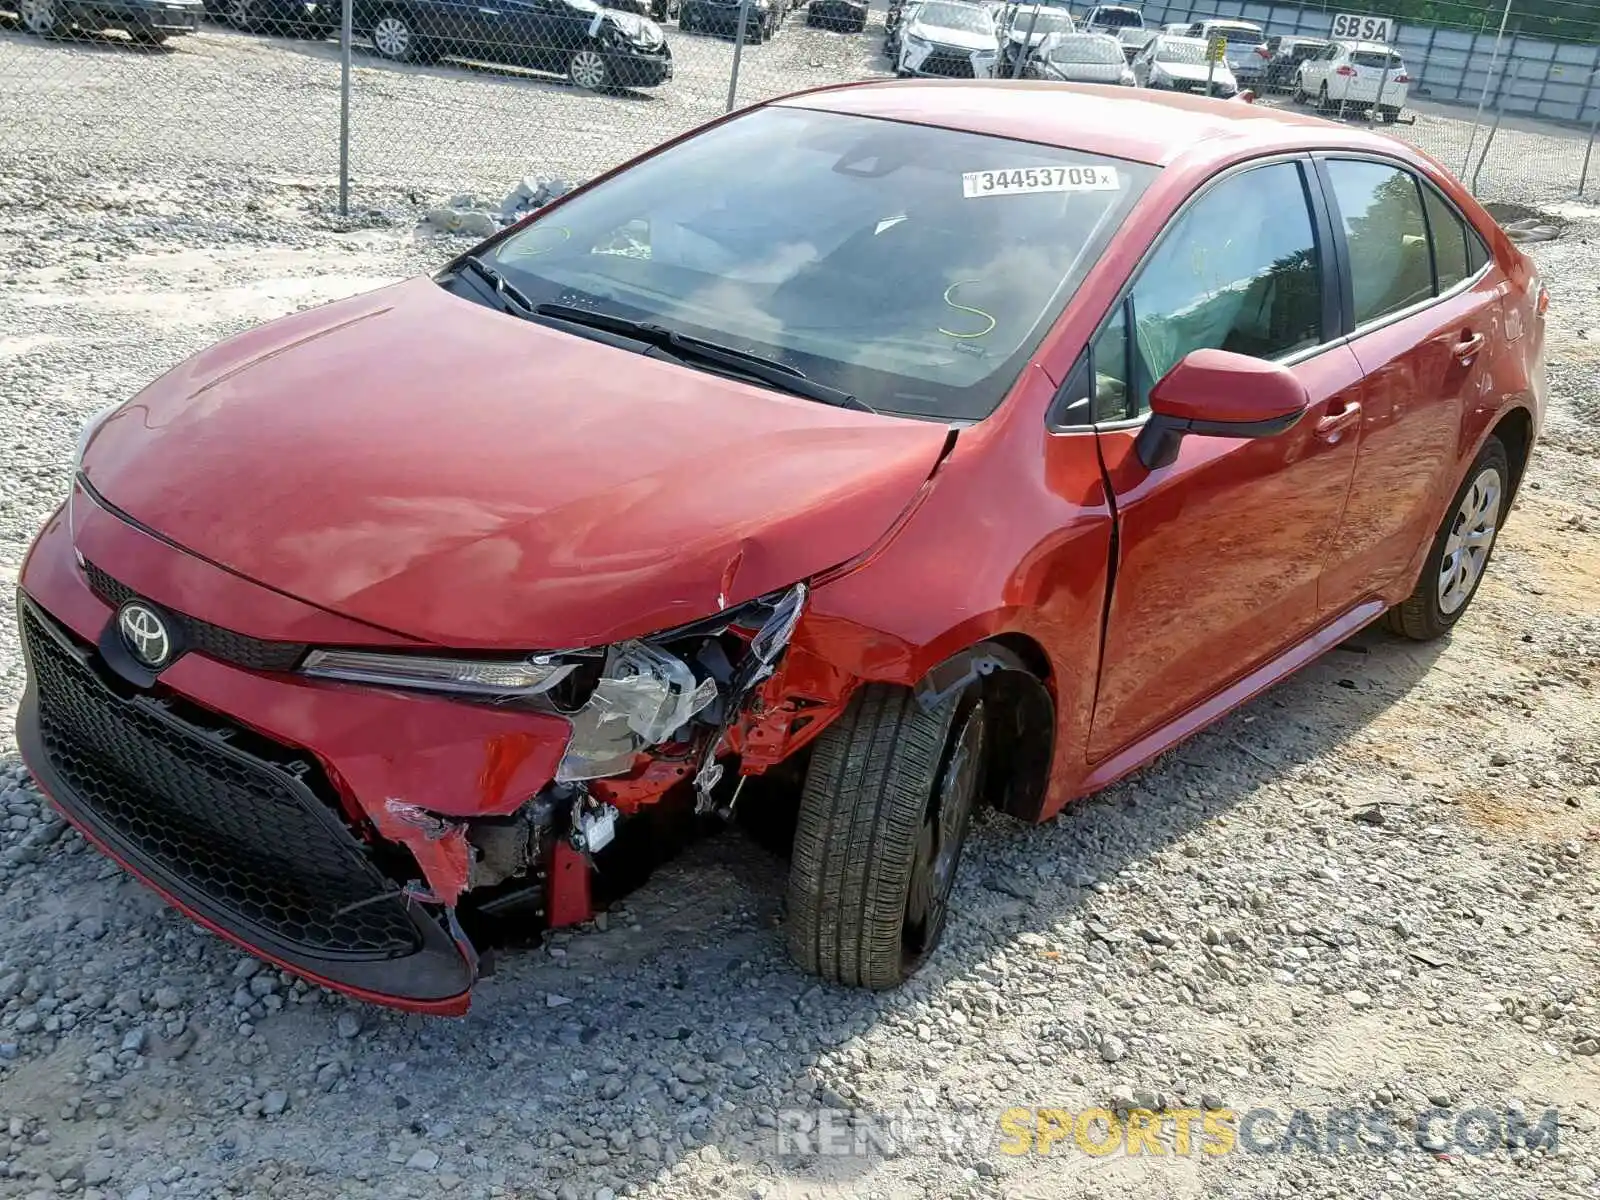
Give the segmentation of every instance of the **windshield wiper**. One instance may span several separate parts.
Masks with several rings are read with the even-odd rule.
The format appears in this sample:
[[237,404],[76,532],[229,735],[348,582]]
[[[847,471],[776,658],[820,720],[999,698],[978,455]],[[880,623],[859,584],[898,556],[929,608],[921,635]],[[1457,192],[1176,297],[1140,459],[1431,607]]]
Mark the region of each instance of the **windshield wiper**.
[[655,324],[557,303],[541,303],[531,307],[532,314],[608,332],[640,341],[665,351],[682,360],[700,362],[746,376],[779,390],[834,406],[872,413],[877,411],[852,394],[812,380],[796,368],[738,348],[677,332]]
[[459,260],[459,266],[469,268],[490,286],[506,311],[526,315],[534,311],[534,305],[526,295],[497,270],[477,255],[468,255]]

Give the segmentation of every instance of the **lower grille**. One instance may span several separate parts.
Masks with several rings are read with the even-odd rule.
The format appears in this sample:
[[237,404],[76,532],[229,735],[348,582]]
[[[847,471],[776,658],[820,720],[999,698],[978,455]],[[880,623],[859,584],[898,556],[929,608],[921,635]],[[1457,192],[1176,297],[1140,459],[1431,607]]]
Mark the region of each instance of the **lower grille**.
[[951,52],[935,51],[925,59],[920,69],[923,74],[954,78],[975,78],[970,56]]
[[166,880],[197,893],[243,928],[330,959],[381,960],[413,954],[421,947],[417,928],[403,902],[338,816],[303,781],[307,765],[274,761],[231,743],[251,743],[252,736],[197,711],[191,716],[173,703],[142,694],[119,694],[90,666],[92,651],[80,647],[25,600],[20,606],[23,643],[37,698],[40,740],[50,768],[70,793],[68,799],[158,883]]

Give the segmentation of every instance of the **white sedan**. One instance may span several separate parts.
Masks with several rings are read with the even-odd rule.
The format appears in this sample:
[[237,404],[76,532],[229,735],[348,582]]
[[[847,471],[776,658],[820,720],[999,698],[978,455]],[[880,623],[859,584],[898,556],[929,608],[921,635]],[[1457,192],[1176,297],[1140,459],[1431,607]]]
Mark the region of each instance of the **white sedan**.
[[1139,86],[1161,90],[1184,91],[1206,94],[1209,85],[1211,95],[1221,98],[1232,98],[1238,91],[1237,81],[1226,62],[1209,63],[1207,55],[1207,42],[1197,38],[1162,35],[1155,39],[1134,57],[1130,65]]
[[1303,62],[1298,70],[1294,99],[1301,103],[1314,103],[1321,109],[1352,108],[1359,112],[1375,111],[1383,120],[1391,122],[1397,118],[1407,99],[1410,80],[1404,61],[1392,48],[1378,43],[1332,43],[1318,55]]

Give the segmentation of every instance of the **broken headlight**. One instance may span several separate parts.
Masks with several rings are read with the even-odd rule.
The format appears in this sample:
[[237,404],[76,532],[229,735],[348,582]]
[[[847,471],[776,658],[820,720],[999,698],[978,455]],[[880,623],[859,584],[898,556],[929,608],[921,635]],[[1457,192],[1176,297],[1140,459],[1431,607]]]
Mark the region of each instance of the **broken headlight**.
[[578,664],[555,655],[536,655],[517,660],[493,659],[460,659],[338,650],[317,650],[308,655],[302,668],[304,674],[321,678],[383,686],[403,687],[489,697],[513,698],[543,695],[576,671]]
[[[755,686],[767,677],[792,636],[807,595],[806,585],[799,584],[710,618],[642,641],[624,642],[609,649],[605,666],[586,704],[569,716],[573,732],[556,774],[557,782],[575,782],[621,774],[631,768],[636,753],[649,746],[688,740],[692,719],[711,728],[701,745],[696,781],[713,761],[724,732]],[[735,627],[747,630],[747,639],[724,640]]]

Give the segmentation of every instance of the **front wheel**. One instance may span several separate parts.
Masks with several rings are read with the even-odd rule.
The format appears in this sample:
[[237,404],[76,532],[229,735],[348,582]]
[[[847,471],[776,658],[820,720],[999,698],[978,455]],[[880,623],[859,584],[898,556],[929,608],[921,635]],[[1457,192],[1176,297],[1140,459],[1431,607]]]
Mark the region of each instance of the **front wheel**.
[[592,47],[581,47],[572,53],[568,65],[568,77],[574,85],[588,91],[596,92],[605,90],[610,84],[609,67],[603,55]]
[[1509,506],[1509,459],[1502,441],[1491,436],[1470,469],[1434,539],[1420,579],[1412,595],[1385,616],[1389,629],[1413,640],[1431,640],[1443,635],[1458,621],[1468,607],[1489,564],[1497,533]]
[[800,801],[788,891],[787,943],[797,965],[834,983],[880,989],[897,986],[918,969],[938,944],[983,772],[986,746],[984,706],[975,688],[947,698],[928,710],[907,689],[874,683],[859,690],[845,713],[815,743]]
[[23,27],[40,38],[60,35],[65,30],[65,22],[61,19],[55,0],[20,0],[19,14]]

